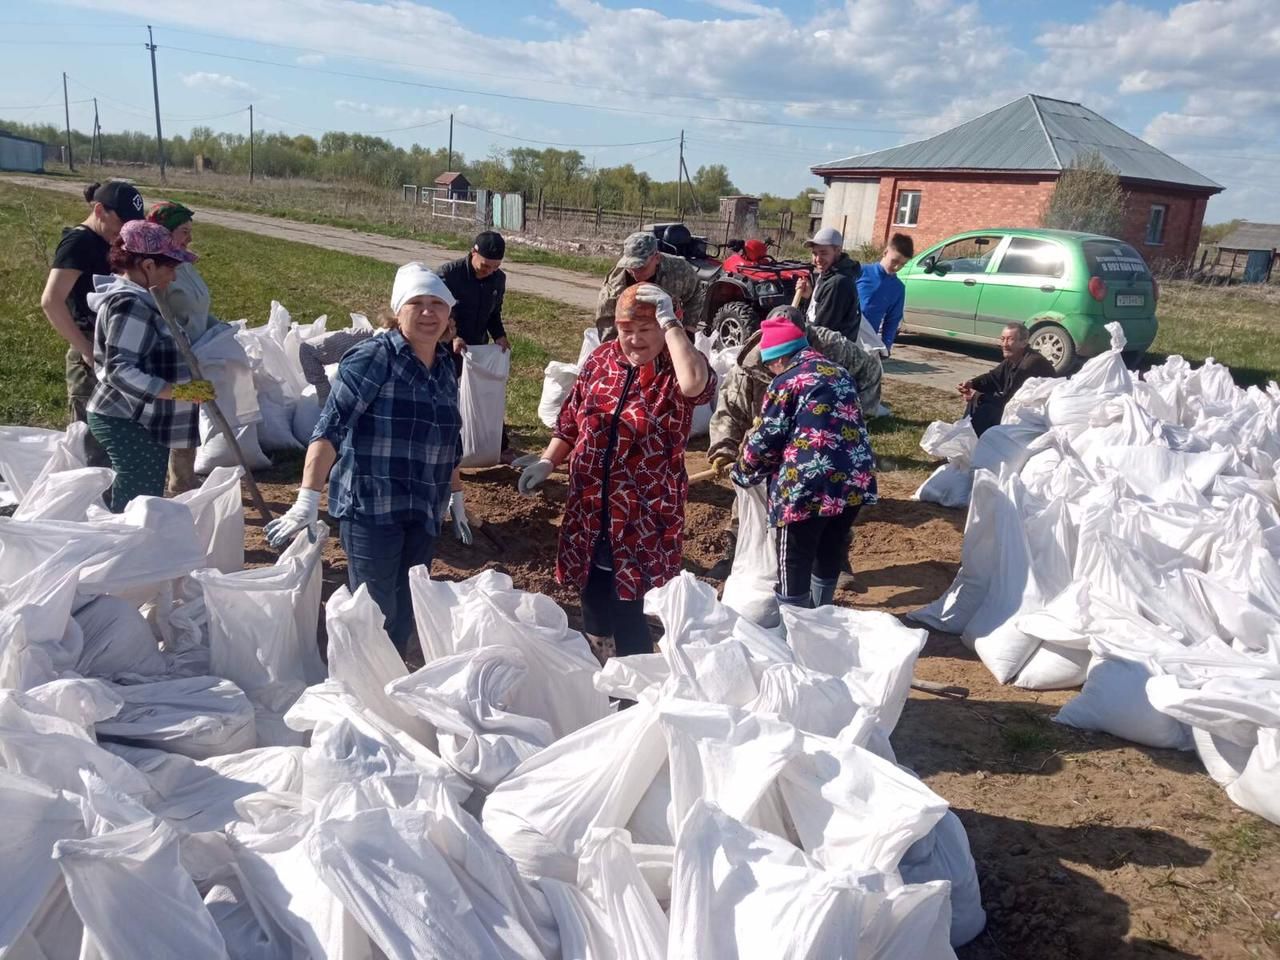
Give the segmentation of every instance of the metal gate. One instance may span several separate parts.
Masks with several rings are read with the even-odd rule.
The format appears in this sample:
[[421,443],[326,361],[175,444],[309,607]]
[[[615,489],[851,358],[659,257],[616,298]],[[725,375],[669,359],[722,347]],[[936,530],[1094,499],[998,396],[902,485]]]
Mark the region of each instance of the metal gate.
[[511,231],[523,231],[525,225],[523,197],[520,193],[495,194],[492,199],[492,221],[495,229]]

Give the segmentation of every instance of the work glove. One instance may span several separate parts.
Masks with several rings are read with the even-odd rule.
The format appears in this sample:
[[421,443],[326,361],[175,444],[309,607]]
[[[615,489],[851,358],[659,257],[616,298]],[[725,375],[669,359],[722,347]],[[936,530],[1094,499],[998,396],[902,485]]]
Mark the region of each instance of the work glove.
[[531,453],[516,458],[511,462],[509,466],[518,471],[524,470],[534,465],[541,459],[541,455],[536,453]]
[[300,486],[295,504],[284,514],[266,525],[265,532],[268,543],[274,548],[279,548],[288,542],[300,531],[306,529],[310,535],[318,519],[320,492]]
[[660,326],[665,330],[672,326],[679,324],[671,297],[659,287],[650,283],[640,284],[636,297],[636,301],[653,305],[656,311],[656,319]]
[[191,381],[187,383],[174,385],[172,392],[174,400],[196,403],[203,403],[212,401],[216,399],[216,394],[214,386],[210,381],[201,379]]
[[453,528],[455,537],[464,545],[470,546],[473,542],[473,536],[465,510],[465,500],[463,491],[454,491],[451,495],[449,503],[449,510],[452,520]]
[[736,462],[734,457],[730,454],[721,450],[710,458],[711,467],[715,470],[715,475],[718,480],[722,480],[729,474]]
[[519,493],[526,496],[533,496],[535,492],[549,477],[554,469],[554,465],[548,459],[542,458],[535,463],[523,470],[517,482],[517,488]]

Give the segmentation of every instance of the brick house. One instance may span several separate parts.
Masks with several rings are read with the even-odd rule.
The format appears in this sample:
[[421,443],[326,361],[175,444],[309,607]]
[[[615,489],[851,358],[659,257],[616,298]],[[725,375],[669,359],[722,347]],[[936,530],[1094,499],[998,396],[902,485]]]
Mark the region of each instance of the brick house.
[[814,165],[811,170],[827,183],[822,225],[842,230],[848,248],[864,243],[883,244],[894,231],[914,235],[918,250],[952,234],[969,229],[1039,226],[1061,172],[1078,156],[1096,149],[1116,171],[1129,196],[1125,225],[1120,236],[1138,248],[1149,261],[1189,261],[1194,258],[1208,198],[1224,188],[1081,105],[1034,95],[1027,96],[928,139],[872,153]]

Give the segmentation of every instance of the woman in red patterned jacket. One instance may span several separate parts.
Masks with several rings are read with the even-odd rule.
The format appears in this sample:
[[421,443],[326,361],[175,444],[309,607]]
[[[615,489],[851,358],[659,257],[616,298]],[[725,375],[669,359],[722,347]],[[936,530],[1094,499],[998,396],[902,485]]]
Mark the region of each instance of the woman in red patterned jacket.
[[530,496],[564,460],[569,460],[569,489],[560,532],[556,574],[559,582],[581,589],[584,631],[597,642],[613,637],[618,656],[647,653],[653,649],[643,611],[643,595],[678,575],[682,564],[684,513],[688,487],[684,458],[695,406],[711,401],[716,381],[704,357],[693,346],[675,314],[670,297],[653,284],[640,284],[623,291],[616,312],[617,339],[603,344],[586,360],[541,460],[523,470],[517,488]]

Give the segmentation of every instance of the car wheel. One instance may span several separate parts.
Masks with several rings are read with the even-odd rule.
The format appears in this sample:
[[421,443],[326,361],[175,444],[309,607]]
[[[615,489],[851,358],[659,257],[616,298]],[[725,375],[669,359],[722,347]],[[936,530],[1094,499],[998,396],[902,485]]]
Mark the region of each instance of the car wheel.
[[1077,359],[1077,351],[1074,341],[1068,332],[1058,324],[1048,323],[1035,328],[1032,332],[1030,339],[1030,347],[1040,353],[1053,365],[1055,372],[1061,375],[1071,370]]
[[744,301],[735,301],[724,305],[717,311],[712,322],[712,332],[718,336],[721,347],[741,346],[752,334],[759,321],[757,312],[752,305]]

